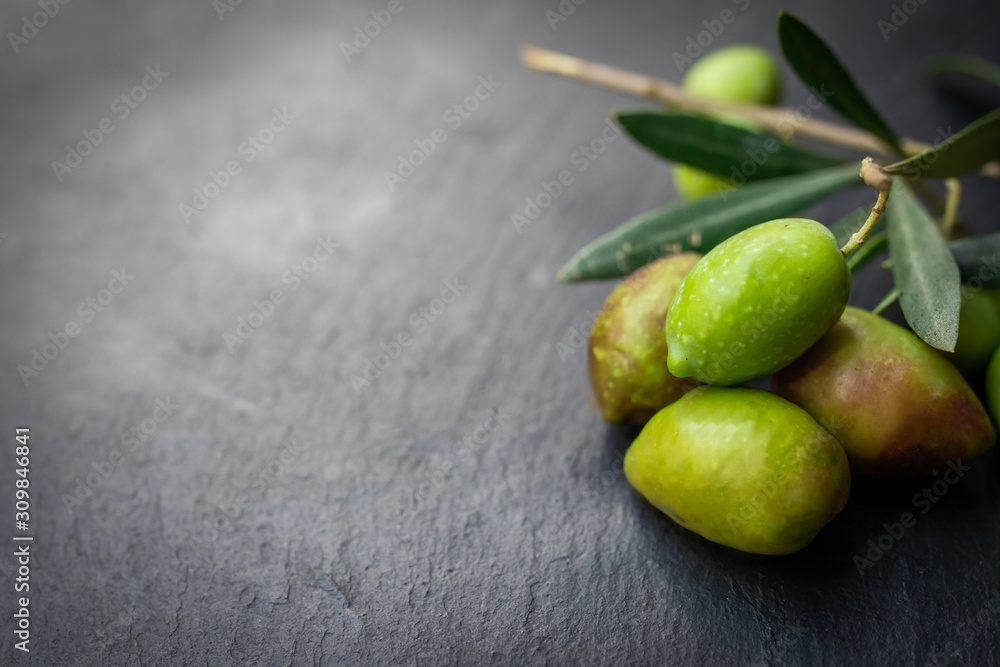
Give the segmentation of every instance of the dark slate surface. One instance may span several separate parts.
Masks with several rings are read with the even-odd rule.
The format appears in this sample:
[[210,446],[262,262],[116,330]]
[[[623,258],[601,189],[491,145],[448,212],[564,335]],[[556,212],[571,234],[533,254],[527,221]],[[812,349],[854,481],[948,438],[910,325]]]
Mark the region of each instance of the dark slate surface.
[[[5,35],[2,62],[0,217],[0,414],[3,535],[13,535],[13,428],[32,428],[31,656],[13,650],[12,549],[4,549],[2,658],[7,664],[915,664],[1000,662],[1000,503],[996,456],[985,457],[922,515],[912,499],[929,481],[857,485],[846,510],[800,555],[766,559],[729,552],[682,530],[629,492],[619,461],[635,430],[607,426],[588,407],[585,359],[572,332],[591,320],[611,285],[557,286],[552,275],[576,248],[630,215],[674,198],[668,170],[625,140],[615,141],[582,172],[571,162],[574,150],[599,136],[610,111],[636,104],[622,97],[521,70],[514,49],[526,41],[677,79],[671,55],[728,7],[738,16],[712,46],[751,41],[773,47],[777,5],[759,0],[715,3],[587,2],[553,30],[545,16],[558,2],[410,2],[349,65],[338,46],[388,2],[245,2],[220,17],[210,1],[141,3],[73,1],[15,52]],[[876,21],[892,19],[892,3],[854,0],[795,8],[830,39],[889,118],[907,135],[932,138],[940,127],[957,129],[997,99],[950,99],[922,81],[917,62],[933,52],[958,49],[1000,59],[996,3],[927,1],[885,40]],[[509,219],[565,168],[575,179],[534,224],[518,235]],[[962,212],[981,230],[997,229],[995,183],[968,181]],[[447,140],[391,193],[383,174],[438,127]],[[82,329],[26,386],[16,370],[71,321]],[[51,165],[107,117],[114,128],[60,183]],[[918,521],[862,574],[853,560],[908,510]],[[178,210],[232,159],[239,171],[189,224]],[[873,306],[888,289],[884,274],[874,266],[855,284],[854,304]],[[244,342],[223,338],[276,290],[282,299]],[[116,99],[142,82],[148,66],[170,73],[127,115]],[[498,86],[459,127],[447,110],[475,93],[482,75]],[[811,213],[828,222],[872,197],[857,191]],[[272,142],[258,151],[243,143],[271,122],[275,109],[288,112]],[[39,7],[24,0],[3,7],[4,35]],[[370,359],[385,366],[368,386],[351,387]],[[132,276],[119,294],[102,293],[117,270]],[[320,239],[336,247],[324,262],[310,261]],[[798,106],[807,92],[790,82],[785,101]],[[396,359],[378,359],[383,342]],[[108,303],[91,312],[88,297]]]

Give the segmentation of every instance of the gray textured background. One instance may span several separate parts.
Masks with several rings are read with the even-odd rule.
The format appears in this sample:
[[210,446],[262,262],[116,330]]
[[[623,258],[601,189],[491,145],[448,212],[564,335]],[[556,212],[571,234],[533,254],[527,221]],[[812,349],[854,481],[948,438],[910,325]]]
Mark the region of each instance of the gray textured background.
[[[552,276],[575,249],[629,216],[674,199],[668,168],[624,140],[615,141],[520,235],[509,220],[600,131],[610,111],[643,104],[520,69],[515,47],[526,41],[678,80],[670,55],[727,6],[739,15],[712,46],[751,41],[775,48],[776,3],[586,2],[553,31],[544,14],[558,2],[412,2],[348,65],[338,46],[387,2],[246,1],[220,19],[209,0],[143,3],[71,1],[19,50],[0,44],[0,234],[0,441],[0,538],[12,534],[13,428],[32,427],[33,546],[31,659],[12,649],[10,554],[2,556],[2,662],[16,664],[771,664],[924,664],[933,651],[955,664],[997,664],[1000,498],[996,456],[987,456],[862,577],[851,561],[910,505],[925,482],[856,485],[848,507],[805,552],[766,560],[724,550],[678,528],[630,492],[618,463],[635,430],[607,426],[588,407],[585,352],[573,348],[572,328],[588,324],[611,285],[558,286]],[[880,108],[906,135],[931,138],[941,126],[957,129],[987,108],[979,99],[949,99],[923,80],[918,62],[941,49],[999,57],[997,3],[930,0],[885,41],[875,22],[892,14],[891,2],[854,1],[790,6],[833,42]],[[439,126],[448,140],[392,193],[382,174]],[[970,179],[961,211],[981,230],[997,230],[995,184]],[[50,165],[107,116],[116,127],[60,184]],[[231,159],[243,170],[189,225],[177,210]],[[71,320],[83,329],[26,387],[16,370]],[[286,299],[232,354],[222,337],[277,287]],[[349,380],[403,331],[414,341],[358,394]],[[456,130],[442,116],[490,74],[501,86]],[[90,323],[77,310],[123,266],[135,279]],[[110,106],[157,64],[169,74],[126,119]],[[239,144],[266,125],[276,107],[296,116],[251,163]],[[285,273],[312,253],[318,236],[340,245],[294,292]],[[131,452],[121,438],[168,398],[179,407]],[[872,266],[855,285],[854,304],[872,306],[888,290],[884,273]],[[66,500],[117,449],[125,458],[71,511]],[[419,309],[432,307],[448,279],[465,286],[455,301],[421,329]],[[830,222],[871,196],[854,191],[816,209],[811,215]],[[19,0],[0,10],[4,36],[39,6]],[[785,102],[800,105],[807,92],[789,76]],[[224,511],[243,493],[247,503],[233,519]]]

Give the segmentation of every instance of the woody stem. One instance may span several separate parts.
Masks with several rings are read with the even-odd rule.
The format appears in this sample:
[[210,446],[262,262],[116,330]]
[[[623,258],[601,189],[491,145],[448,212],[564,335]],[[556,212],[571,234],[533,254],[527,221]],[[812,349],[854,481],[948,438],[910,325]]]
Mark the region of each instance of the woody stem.
[[859,174],[864,180],[867,185],[878,189],[879,193],[877,201],[868,218],[859,230],[851,236],[847,243],[841,249],[841,253],[845,258],[863,244],[867,235],[885,210],[887,201],[891,190],[892,180],[879,165],[875,164],[871,157],[867,157],[863,160]]
[[[893,155],[894,151],[884,142],[868,132],[812,118],[804,118],[794,109],[743,104],[701,99],[690,96],[680,86],[665,80],[632,72],[530,45],[522,45],[520,53],[523,64],[530,69],[573,79],[657,102],[668,107],[699,113],[720,113],[737,114],[751,119],[786,140],[801,136],[870,153]],[[903,137],[900,143],[907,155],[917,154],[931,147],[926,143]],[[1000,179],[1000,164],[991,161],[979,171],[983,175]]]

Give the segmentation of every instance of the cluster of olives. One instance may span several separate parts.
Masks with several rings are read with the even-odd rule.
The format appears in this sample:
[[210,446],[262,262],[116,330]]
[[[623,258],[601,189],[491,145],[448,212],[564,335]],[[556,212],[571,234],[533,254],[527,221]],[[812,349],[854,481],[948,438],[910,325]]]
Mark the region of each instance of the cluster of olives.
[[[607,421],[646,423],[625,456],[625,474],[632,485],[649,501],[681,525],[719,543],[753,553],[784,554],[802,549],[844,507],[850,488],[850,470],[869,475],[923,475],[945,470],[948,461],[970,460],[994,446],[995,430],[985,409],[954,363],[910,332],[868,311],[846,306],[852,278],[832,233],[817,221],[784,218],[755,226],[723,242],[703,257],[689,253],[658,260],[637,271],[613,291],[595,322],[589,341],[590,378],[597,401]],[[982,373],[993,354],[987,379],[993,416],[1000,419],[1000,349],[1000,292],[971,293],[963,305],[959,343],[952,358],[972,376]],[[770,374],[772,391],[731,387]]]
[[[589,341],[589,369],[592,388],[605,420],[646,424],[625,455],[624,472],[635,490],[679,524],[717,543],[757,554],[786,554],[804,548],[847,503],[852,471],[869,475],[930,475],[945,469],[948,463],[971,459],[990,449],[997,440],[993,423],[965,377],[980,378],[987,367],[987,401],[995,420],[1000,418],[1000,292],[967,289],[961,312],[959,341],[954,354],[939,353],[909,331],[867,311],[847,306],[852,276],[833,234],[819,222],[803,219],[780,219],[754,226],[726,240],[704,256],[689,252],[656,261],[635,272],[612,292],[596,320]],[[774,101],[777,76],[757,76],[740,71],[739,101]],[[685,83],[711,88],[699,78],[730,54],[716,53],[695,65]],[[771,390],[733,387],[771,375]],[[687,167],[678,166],[680,191],[693,189]],[[712,175],[698,175],[711,191],[719,186]]]

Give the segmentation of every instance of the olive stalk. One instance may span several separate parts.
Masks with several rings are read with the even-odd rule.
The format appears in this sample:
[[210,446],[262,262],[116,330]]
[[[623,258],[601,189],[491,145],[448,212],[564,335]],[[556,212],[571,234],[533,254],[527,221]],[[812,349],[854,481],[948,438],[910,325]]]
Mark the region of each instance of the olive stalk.
[[[812,118],[801,118],[794,109],[717,101],[695,98],[674,83],[654,77],[636,73],[530,45],[522,45],[520,55],[524,65],[531,69],[581,81],[631,95],[651,100],[664,105],[698,113],[729,113],[748,117],[786,140],[801,136],[866,152],[889,156],[895,153],[885,142],[868,132]],[[900,142],[907,155],[913,155],[931,148],[930,144],[903,137]],[[983,175],[1000,179],[1000,163],[990,162],[979,171]]]
[[901,291],[897,288],[893,288],[883,299],[883,300],[871,310],[872,314],[878,315],[891,305],[901,297]]
[[879,193],[877,201],[868,218],[859,230],[855,232],[841,249],[841,253],[845,258],[864,243],[865,238],[880,217],[885,212],[886,204],[892,187],[892,178],[870,157],[866,157],[862,162],[859,174],[866,184],[877,189]]

